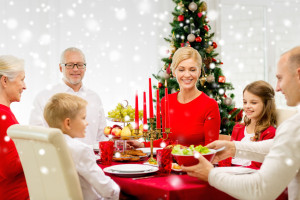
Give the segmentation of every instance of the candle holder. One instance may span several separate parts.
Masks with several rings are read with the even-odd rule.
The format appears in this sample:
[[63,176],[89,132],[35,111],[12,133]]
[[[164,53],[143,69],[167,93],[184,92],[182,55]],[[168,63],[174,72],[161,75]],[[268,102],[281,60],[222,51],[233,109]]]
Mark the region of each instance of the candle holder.
[[150,160],[150,162],[154,160],[156,161],[156,159],[154,159],[153,154],[153,146],[154,134],[156,135],[156,139],[160,139],[160,138],[164,140],[167,140],[168,138],[169,133],[171,133],[170,130],[170,128],[165,128],[165,130],[166,138],[163,137],[162,130],[161,128],[156,128],[155,130],[154,126],[155,118],[150,118],[149,120],[150,124],[150,128],[149,133],[145,132],[147,133],[144,132],[144,136],[146,142],[146,138],[145,136],[149,136],[150,138],[150,153],[151,151],[150,157],[148,161],[149,162]]

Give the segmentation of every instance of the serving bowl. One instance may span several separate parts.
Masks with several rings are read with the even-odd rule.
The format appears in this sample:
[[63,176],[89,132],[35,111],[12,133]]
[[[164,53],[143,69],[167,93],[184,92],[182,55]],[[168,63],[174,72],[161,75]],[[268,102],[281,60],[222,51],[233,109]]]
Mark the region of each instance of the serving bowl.
[[[197,154],[191,155],[184,155],[172,154],[175,159],[180,166],[182,165],[185,166],[191,166],[195,165],[199,163],[199,159],[197,158]],[[216,150],[212,149],[208,149],[211,151],[209,153],[203,154],[201,155],[204,157],[209,161],[211,162],[213,159],[216,153]]]

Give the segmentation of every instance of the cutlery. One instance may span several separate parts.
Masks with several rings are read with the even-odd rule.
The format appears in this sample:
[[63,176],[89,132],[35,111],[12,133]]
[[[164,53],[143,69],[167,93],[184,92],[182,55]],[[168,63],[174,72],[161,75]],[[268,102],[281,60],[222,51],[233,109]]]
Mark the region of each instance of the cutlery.
[[132,178],[132,180],[144,179],[148,178],[157,177],[153,175],[154,176],[146,176],[142,177]]

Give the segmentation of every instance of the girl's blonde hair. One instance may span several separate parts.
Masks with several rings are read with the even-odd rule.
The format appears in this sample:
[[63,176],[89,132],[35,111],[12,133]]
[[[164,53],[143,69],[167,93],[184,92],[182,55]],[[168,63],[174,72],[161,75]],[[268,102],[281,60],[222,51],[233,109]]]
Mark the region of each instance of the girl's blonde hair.
[[[247,91],[257,96],[262,99],[263,105],[263,109],[256,123],[255,130],[255,134],[254,141],[258,141],[260,137],[260,134],[270,126],[276,126],[277,119],[276,118],[276,109],[275,100],[274,98],[275,94],[274,90],[270,84],[264,81],[260,80],[261,81],[256,81],[246,86],[243,92]],[[247,118],[245,115],[244,120],[246,126],[250,124],[251,123],[251,119]]]
[[12,80],[17,77],[17,76],[20,72],[24,71],[24,60],[11,55],[3,55],[1,56],[0,57],[0,78],[1,76],[5,76],[10,80]]
[[198,51],[191,47],[180,47],[174,54],[172,60],[171,68],[173,73],[174,73],[180,62],[181,62],[188,59],[192,58],[197,64],[197,66],[200,70],[201,72],[202,60],[201,56]]
[[44,117],[49,126],[49,127],[61,129],[63,121],[67,118],[74,119],[80,110],[86,107],[87,103],[87,101],[77,96],[65,93],[57,93],[50,98],[44,109]]

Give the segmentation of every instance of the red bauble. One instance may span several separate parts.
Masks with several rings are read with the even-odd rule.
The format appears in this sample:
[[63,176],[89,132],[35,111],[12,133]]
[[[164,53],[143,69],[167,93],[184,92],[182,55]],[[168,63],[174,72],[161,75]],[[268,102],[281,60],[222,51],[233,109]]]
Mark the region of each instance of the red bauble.
[[224,76],[219,76],[218,81],[220,83],[225,83],[226,81],[226,77]]
[[163,85],[160,81],[158,84],[158,88],[162,88]]
[[179,15],[178,17],[178,21],[181,21],[179,22],[184,21],[184,16],[183,15]]
[[212,62],[216,62],[216,59],[214,58],[212,58]]
[[202,40],[203,39],[199,36],[195,38],[196,43],[197,42],[201,42]]
[[201,13],[203,12],[200,12],[197,14],[199,18],[201,18],[203,14]]
[[185,45],[185,43],[181,43],[181,47],[184,47]]
[[217,43],[215,42],[213,42],[212,46],[214,47],[212,48],[217,48]]
[[171,72],[170,65],[172,64],[169,64],[168,68],[166,70],[167,74],[170,74]]
[[209,31],[209,27],[206,25],[205,24],[204,29],[208,32]]

